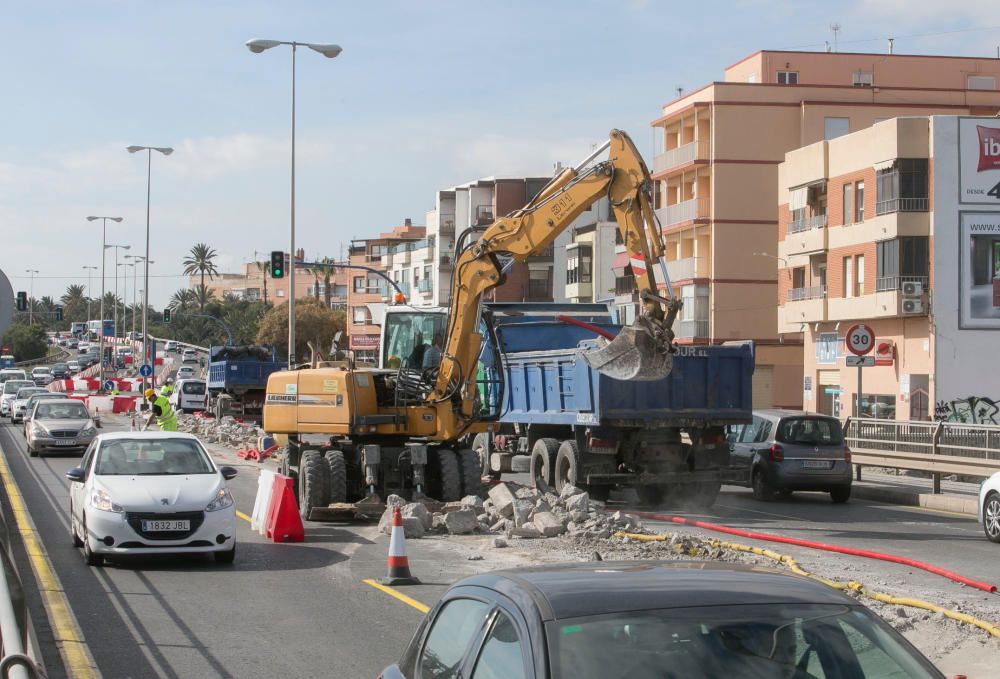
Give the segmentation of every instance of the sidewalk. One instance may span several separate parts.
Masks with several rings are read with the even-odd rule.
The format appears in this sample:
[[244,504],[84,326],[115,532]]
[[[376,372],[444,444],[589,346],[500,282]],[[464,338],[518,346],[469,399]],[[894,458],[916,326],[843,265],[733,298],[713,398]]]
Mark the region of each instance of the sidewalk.
[[868,468],[862,468],[861,481],[854,480],[851,497],[902,505],[917,506],[932,509],[977,516],[979,483],[972,483],[941,480],[941,494],[933,494],[932,489],[932,479],[928,478],[880,473]]

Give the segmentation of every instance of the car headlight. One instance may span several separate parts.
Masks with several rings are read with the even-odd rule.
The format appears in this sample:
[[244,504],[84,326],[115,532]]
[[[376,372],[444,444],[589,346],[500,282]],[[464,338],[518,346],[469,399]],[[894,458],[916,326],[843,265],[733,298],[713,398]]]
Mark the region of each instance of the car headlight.
[[97,432],[96,428],[92,425],[88,425],[88,426],[81,430],[79,435],[81,436],[90,438],[91,437],[96,436]]
[[205,511],[210,512],[216,511],[233,506],[234,501],[229,489],[224,487],[225,488],[220,489],[213,500],[206,506]]
[[123,508],[119,505],[114,503],[110,495],[102,489],[95,489],[91,499],[94,508],[104,511],[120,513],[123,512]]
[[47,433],[45,429],[35,422],[32,422],[31,430],[33,434],[37,436],[42,435],[46,435]]

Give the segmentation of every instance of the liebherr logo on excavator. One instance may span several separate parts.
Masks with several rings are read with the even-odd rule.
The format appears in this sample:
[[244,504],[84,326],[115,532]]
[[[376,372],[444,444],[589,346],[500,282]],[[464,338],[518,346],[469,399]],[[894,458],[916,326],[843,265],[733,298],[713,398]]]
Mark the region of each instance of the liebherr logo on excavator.
[[564,214],[575,207],[576,203],[571,195],[564,194],[555,200],[552,204],[550,209],[554,218],[557,219],[561,219]]

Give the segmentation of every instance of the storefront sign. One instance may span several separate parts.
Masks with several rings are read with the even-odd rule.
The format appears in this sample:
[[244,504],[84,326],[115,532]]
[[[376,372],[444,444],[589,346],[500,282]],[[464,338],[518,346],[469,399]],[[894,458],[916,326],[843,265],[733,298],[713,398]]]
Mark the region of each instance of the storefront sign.
[[350,335],[350,348],[356,350],[376,350],[379,346],[379,335],[365,334],[358,335]]
[[985,120],[981,118],[960,118],[959,123],[959,203],[986,204],[1000,206],[1000,121]]

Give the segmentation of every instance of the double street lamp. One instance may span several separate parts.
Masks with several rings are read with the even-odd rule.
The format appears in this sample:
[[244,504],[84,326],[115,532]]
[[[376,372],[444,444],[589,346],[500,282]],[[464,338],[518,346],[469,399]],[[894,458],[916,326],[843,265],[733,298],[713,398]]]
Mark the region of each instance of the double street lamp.
[[85,219],[89,221],[102,220],[103,224],[102,233],[102,249],[101,282],[100,317],[99,324],[99,351],[101,368],[100,372],[102,384],[104,375],[104,346],[105,312],[104,308],[105,296],[105,263],[106,259],[105,252],[107,248],[106,237],[106,228],[107,220],[109,219],[115,222],[121,222],[124,218],[115,216],[89,216]]
[[39,273],[39,271],[30,269],[24,271],[30,274],[29,301],[29,326],[33,324],[33,309],[34,305],[33,288],[34,275]]
[[114,336],[117,337],[119,332],[118,317],[118,308],[119,304],[118,299],[118,254],[120,249],[129,250],[131,246],[129,245],[106,244],[105,249],[115,249],[115,281],[114,304],[114,312],[113,316],[114,328]]
[[[144,259],[149,263],[150,231],[150,206],[151,184],[151,152],[156,151],[168,157],[174,150],[170,147],[158,147],[135,145],[127,146],[128,153],[136,153],[143,150],[147,151],[147,194],[145,251]],[[144,283],[142,305],[143,312],[142,317],[142,359],[145,363],[149,352],[147,329],[147,319],[149,280],[148,264],[144,268]],[[155,372],[155,357],[148,356],[149,363]],[[147,387],[146,380],[143,376],[143,392]]]
[[337,44],[314,43],[257,39],[252,39],[245,44],[252,53],[259,53],[280,45],[287,45],[291,47],[292,54],[291,65],[291,169],[289,277],[288,311],[289,315],[288,348],[288,357],[289,369],[295,365],[295,301],[296,297],[295,278],[296,265],[295,232],[295,85],[295,60],[297,47],[302,46],[313,50],[328,58],[335,58],[342,52],[342,48]]
[[[125,255],[124,258],[134,260],[130,266],[133,266],[133,300],[132,323],[132,331],[134,336],[136,329],[136,309],[138,305],[137,302],[139,297],[136,289],[137,285],[136,280],[137,266],[139,262],[145,262],[146,260],[145,256],[135,255]],[[150,260],[149,264],[155,263],[155,261]],[[145,317],[145,308],[142,313]]]

